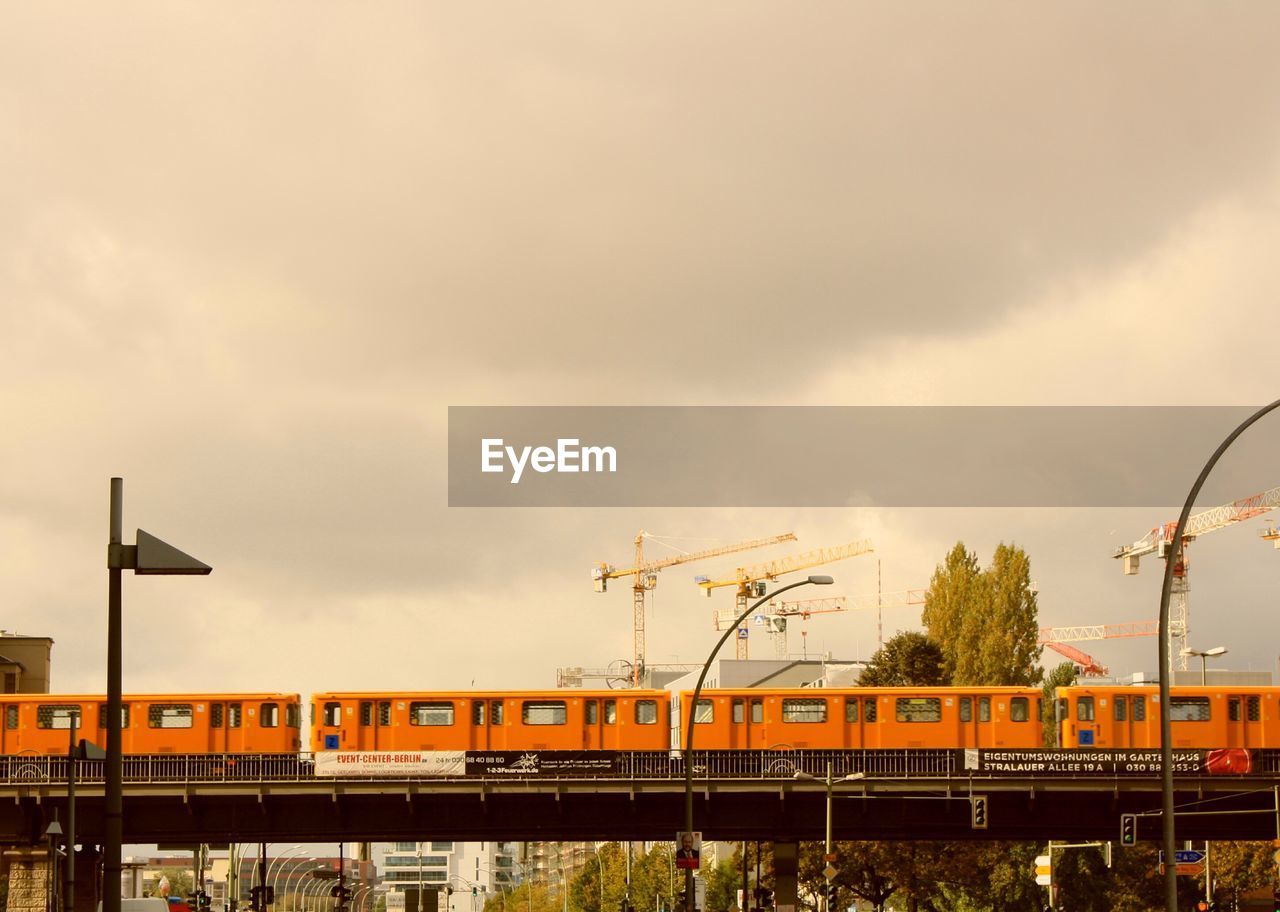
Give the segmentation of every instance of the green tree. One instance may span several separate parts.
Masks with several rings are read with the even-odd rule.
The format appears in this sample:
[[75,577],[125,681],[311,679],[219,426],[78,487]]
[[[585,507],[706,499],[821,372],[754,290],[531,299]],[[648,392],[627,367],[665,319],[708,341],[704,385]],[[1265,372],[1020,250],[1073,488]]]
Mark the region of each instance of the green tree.
[[[500,892],[487,898],[482,912],[503,912],[505,906],[506,912],[544,912],[562,912],[562,903],[559,897],[552,894],[548,886],[544,884],[531,884],[526,882],[504,894]],[[441,900],[443,907],[443,896]]]
[[[579,912],[617,912],[625,893],[625,856],[624,847],[617,843],[606,843],[598,848],[595,859],[588,859],[586,864],[570,884],[569,891],[570,907]],[[603,872],[603,906],[601,896],[601,872]]]
[[929,636],[942,649],[944,680],[960,686],[1027,686],[1039,681],[1043,675],[1037,665],[1040,649],[1036,644],[1038,629],[1036,596],[1030,584],[1030,562],[1025,552],[1015,546],[1002,544],[996,548],[990,568],[980,571],[975,554],[967,551],[962,543],[957,543],[933,575],[922,615]]
[[176,867],[168,868],[159,869],[157,880],[158,886],[160,877],[167,878],[170,887],[169,895],[175,897],[186,897],[193,892],[193,876],[191,871]]
[[892,686],[938,686],[943,684],[943,654],[938,644],[921,632],[908,631],[899,633],[888,640],[873,656],[859,678],[859,686],[887,687]]
[[957,647],[961,640],[964,619],[973,613],[972,603],[977,597],[981,581],[981,574],[976,556],[967,551],[962,541],[957,543],[945,558],[944,563],[936,568],[927,591],[922,616],[929,637],[940,646],[943,656],[943,676],[945,683],[954,680],[957,661]]
[[1057,746],[1057,726],[1055,709],[1057,688],[1070,686],[1076,683],[1077,673],[1075,664],[1068,661],[1059,664],[1047,674],[1044,681],[1042,702],[1043,710],[1043,744],[1047,749]]
[[[1218,842],[1211,845],[1211,863],[1216,897],[1238,899],[1239,894],[1272,885],[1275,869],[1273,855],[1275,848],[1268,842]],[[1203,895],[1203,878],[1199,878],[1200,891]]]

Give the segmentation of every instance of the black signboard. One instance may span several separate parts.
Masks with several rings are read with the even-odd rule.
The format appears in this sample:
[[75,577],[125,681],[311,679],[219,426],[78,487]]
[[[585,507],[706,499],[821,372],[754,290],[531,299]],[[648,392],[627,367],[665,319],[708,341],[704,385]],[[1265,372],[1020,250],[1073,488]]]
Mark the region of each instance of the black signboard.
[[[989,774],[1034,775],[1159,775],[1162,767],[1160,750],[1111,750],[1097,749],[1027,750],[970,749],[962,751],[961,770]],[[1254,772],[1252,752],[1245,749],[1195,750],[1175,749],[1172,755],[1174,772],[1183,774],[1238,775]]]
[[467,751],[465,757],[465,771],[467,776],[517,776],[598,775],[611,774],[617,772],[617,751]]

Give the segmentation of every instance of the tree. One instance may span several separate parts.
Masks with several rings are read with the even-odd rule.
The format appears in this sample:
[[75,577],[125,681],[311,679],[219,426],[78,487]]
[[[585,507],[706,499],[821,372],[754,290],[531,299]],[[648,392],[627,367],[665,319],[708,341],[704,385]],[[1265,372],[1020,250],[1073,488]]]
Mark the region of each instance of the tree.
[[[569,896],[571,908],[584,912],[617,912],[626,890],[625,873],[626,864],[623,846],[616,842],[603,844],[597,850],[595,859],[588,858],[587,863],[570,883]],[[601,873],[602,871],[604,884],[602,906]],[[509,912],[520,912],[520,909],[509,909]]]
[[942,648],[944,680],[959,686],[1028,686],[1040,680],[1037,611],[1036,596],[1031,587],[1029,558],[1019,547],[1001,544],[996,548],[990,568],[980,572],[976,557],[959,541],[936,570],[927,593],[923,617],[930,638]]
[[943,684],[943,654],[938,644],[922,633],[910,631],[898,633],[888,640],[872,657],[859,679],[859,686],[887,687],[892,686],[938,686]]
[[977,596],[981,576],[976,556],[967,551],[962,541],[957,543],[934,571],[925,600],[922,617],[930,638],[940,646],[943,656],[943,676],[945,683],[954,680],[957,661],[957,645],[960,641],[964,619],[973,613],[972,602]]
[[1062,662],[1046,675],[1043,687],[1042,705],[1044,709],[1043,728],[1043,743],[1046,748],[1057,747],[1056,692],[1057,687],[1066,687],[1075,684],[1077,676],[1076,667],[1073,662]]
[[[1237,898],[1240,893],[1271,886],[1276,864],[1273,860],[1274,847],[1268,842],[1219,842],[1212,844],[1211,853],[1212,870],[1216,894]],[[1203,877],[1200,882],[1203,893]]]

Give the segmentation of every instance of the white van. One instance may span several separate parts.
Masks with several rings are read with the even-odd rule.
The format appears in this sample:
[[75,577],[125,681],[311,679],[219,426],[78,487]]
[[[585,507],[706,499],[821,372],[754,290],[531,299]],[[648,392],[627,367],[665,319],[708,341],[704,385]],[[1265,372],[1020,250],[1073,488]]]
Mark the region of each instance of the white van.
[[[121,912],[169,912],[169,904],[163,897],[144,897],[140,898],[121,898]],[[100,900],[97,907],[97,912],[103,912],[103,904]]]

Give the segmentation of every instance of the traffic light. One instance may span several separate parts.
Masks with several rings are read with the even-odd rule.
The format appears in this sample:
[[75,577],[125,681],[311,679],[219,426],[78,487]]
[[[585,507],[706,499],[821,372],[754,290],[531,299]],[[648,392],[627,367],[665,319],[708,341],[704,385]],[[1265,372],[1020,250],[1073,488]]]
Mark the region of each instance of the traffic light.
[[1137,814],[1122,814],[1121,819],[1121,834],[1120,841],[1122,846],[1131,847],[1136,845],[1137,839]]
[[976,829],[988,829],[988,809],[987,804],[988,798],[984,795],[973,795],[971,798],[971,828]]
[[827,912],[834,912],[838,907],[838,885],[833,881],[829,881],[826,885],[825,891],[826,893],[826,902]]

